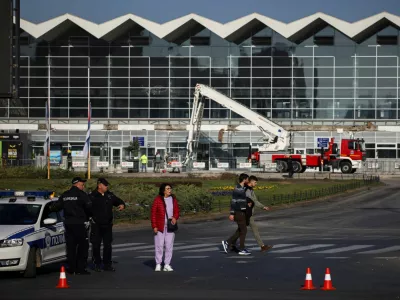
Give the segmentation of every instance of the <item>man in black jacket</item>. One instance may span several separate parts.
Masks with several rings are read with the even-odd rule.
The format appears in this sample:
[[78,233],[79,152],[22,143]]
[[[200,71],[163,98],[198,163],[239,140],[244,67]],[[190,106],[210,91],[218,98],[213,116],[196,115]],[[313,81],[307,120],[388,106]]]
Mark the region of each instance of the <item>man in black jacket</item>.
[[97,182],[97,189],[90,193],[90,197],[92,202],[93,214],[91,232],[92,253],[95,266],[95,271],[100,272],[101,270],[101,261],[102,263],[100,252],[101,243],[103,242],[103,263],[105,271],[116,271],[112,266],[112,238],[113,216],[113,207],[118,207],[118,210],[123,210],[125,207],[125,202],[108,190],[109,184],[105,178],[99,178]]
[[67,272],[71,274],[79,274],[86,275],[91,274],[86,269],[89,246],[85,222],[86,223],[91,215],[91,204],[90,199],[87,194],[83,191],[86,180],[76,176],[72,181],[72,187],[61,195],[57,201],[50,205],[50,211],[57,211],[64,210],[64,220],[67,254],[68,268]]

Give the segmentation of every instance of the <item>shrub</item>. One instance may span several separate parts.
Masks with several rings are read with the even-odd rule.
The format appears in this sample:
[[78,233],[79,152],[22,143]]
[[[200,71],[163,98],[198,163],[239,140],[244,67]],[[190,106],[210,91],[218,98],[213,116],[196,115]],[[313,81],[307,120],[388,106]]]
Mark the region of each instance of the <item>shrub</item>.
[[[47,167],[43,168],[31,166],[20,166],[16,167],[4,167],[0,168],[0,178],[12,178],[45,179],[47,178]],[[71,179],[76,176],[86,177],[84,172],[74,172],[67,170],[58,168],[56,169],[51,169],[50,174],[52,179],[62,179],[67,178]]]

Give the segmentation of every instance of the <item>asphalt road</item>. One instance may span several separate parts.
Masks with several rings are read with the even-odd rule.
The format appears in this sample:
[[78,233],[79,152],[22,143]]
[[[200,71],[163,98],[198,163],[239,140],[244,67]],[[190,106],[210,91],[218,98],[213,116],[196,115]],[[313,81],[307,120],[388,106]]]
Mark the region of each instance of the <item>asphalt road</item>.
[[[67,276],[70,290],[55,290],[59,275],[59,265],[43,268],[36,279],[24,279],[15,274],[1,274],[0,288],[7,299],[134,299],[282,299],[400,299],[400,282],[398,272],[400,265],[400,184],[397,179],[388,180],[385,187],[344,198],[323,202],[308,204],[287,209],[268,212],[257,211],[257,220],[265,243],[275,244],[274,249],[267,253],[260,253],[251,232],[248,236],[248,248],[252,249],[252,256],[241,257],[234,253],[226,254],[222,252],[221,241],[234,232],[236,226],[228,220],[193,224],[182,224],[176,238],[175,249],[172,266],[176,271],[155,273],[154,268],[152,232],[147,230],[116,232],[114,242],[115,273],[93,273],[88,276]],[[332,282],[337,291],[301,291],[300,287],[304,284],[307,266],[311,268],[314,285],[319,288],[324,282],[325,268],[330,267]]]

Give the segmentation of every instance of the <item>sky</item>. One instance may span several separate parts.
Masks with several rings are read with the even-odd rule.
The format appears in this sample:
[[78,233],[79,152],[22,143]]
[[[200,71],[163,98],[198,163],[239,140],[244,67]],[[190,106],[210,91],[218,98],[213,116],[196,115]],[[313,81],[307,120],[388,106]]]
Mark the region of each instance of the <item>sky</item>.
[[201,0],[197,1],[191,0],[21,0],[21,18],[34,23],[39,23],[64,14],[69,13],[96,23],[101,23],[126,14],[131,13],[158,23],[163,23],[188,14],[194,13],[221,23],[225,23],[255,12],[287,23],[318,12],[322,12],[349,22],[354,22],[384,11],[400,16],[400,0]]

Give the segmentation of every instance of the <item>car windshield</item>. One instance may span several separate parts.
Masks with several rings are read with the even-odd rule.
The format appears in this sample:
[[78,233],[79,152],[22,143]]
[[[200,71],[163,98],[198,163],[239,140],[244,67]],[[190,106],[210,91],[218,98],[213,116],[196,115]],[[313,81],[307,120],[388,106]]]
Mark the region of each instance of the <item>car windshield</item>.
[[31,225],[36,223],[40,213],[41,205],[35,204],[0,204],[0,225]]

